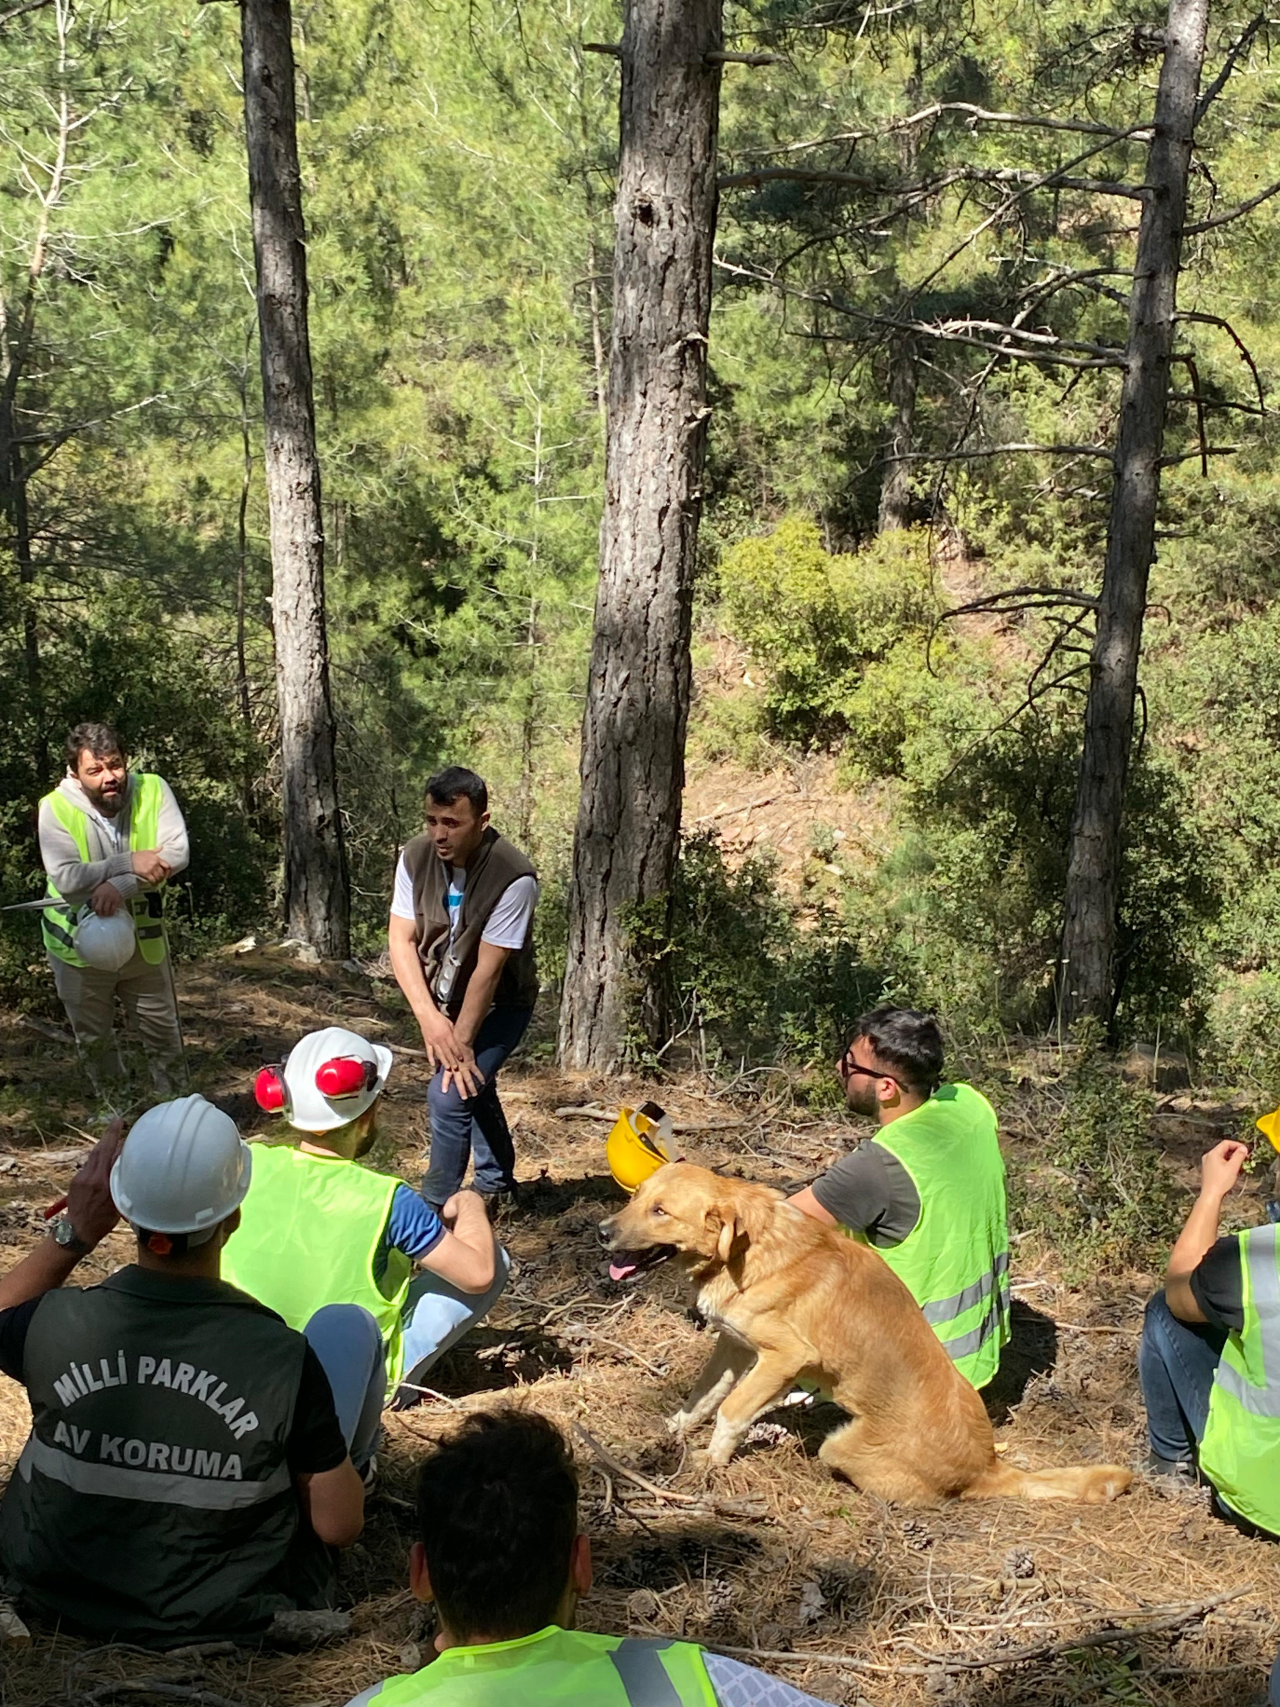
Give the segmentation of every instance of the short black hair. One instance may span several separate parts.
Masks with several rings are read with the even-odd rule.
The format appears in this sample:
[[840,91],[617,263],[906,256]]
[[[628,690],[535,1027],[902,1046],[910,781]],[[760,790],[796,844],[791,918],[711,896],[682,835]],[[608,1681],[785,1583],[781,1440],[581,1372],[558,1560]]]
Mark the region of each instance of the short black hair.
[[941,1081],[944,1056],[944,1041],[936,1016],[930,1013],[884,1005],[861,1015],[851,1029],[846,1040],[845,1055],[858,1039],[865,1039],[878,1060],[893,1068],[912,1090],[931,1095]]
[[442,1622],[453,1636],[511,1640],[535,1633],[552,1622],[569,1578],[572,1545],[578,1528],[578,1478],[566,1437],[552,1421],[534,1411],[508,1406],[469,1417],[454,1434],[444,1439],[420,1467],[417,1492],[417,1515],[432,1591]]
[[477,817],[485,813],[488,808],[488,795],[486,783],[477,773],[465,767],[451,765],[435,773],[426,783],[425,798],[439,805],[447,805],[460,797],[466,797],[471,804]]
[[87,750],[95,757],[106,757],[118,753],[122,759],[127,759],[127,750],[117,729],[108,723],[97,721],[86,721],[78,724],[69,731],[66,739],[65,750],[68,767],[74,772],[78,767],[78,760],[81,752]]

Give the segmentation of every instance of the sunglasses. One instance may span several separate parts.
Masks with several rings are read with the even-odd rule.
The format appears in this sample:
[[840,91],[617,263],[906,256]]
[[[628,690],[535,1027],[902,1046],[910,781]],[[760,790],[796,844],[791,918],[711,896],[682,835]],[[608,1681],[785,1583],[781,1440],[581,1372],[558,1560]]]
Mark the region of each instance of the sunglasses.
[[861,1075],[876,1079],[888,1079],[902,1090],[910,1089],[901,1079],[879,1067],[873,1068],[863,1066],[852,1059],[847,1050],[837,1066],[840,1076],[845,1082],[850,1076]]

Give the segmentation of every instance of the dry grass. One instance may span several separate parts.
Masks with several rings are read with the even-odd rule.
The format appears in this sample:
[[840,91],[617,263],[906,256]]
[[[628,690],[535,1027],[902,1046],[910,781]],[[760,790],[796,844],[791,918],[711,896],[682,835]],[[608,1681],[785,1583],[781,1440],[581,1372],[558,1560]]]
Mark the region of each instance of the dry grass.
[[[661,1425],[694,1374],[706,1345],[669,1270],[621,1292],[607,1280],[594,1229],[615,1194],[602,1165],[602,1123],[556,1118],[557,1106],[640,1094],[647,1086],[568,1082],[536,1064],[509,1072],[505,1097],[514,1120],[527,1206],[502,1229],[515,1261],[511,1286],[491,1318],[433,1373],[444,1401],[388,1418],[381,1488],[362,1542],[345,1557],[341,1584],[354,1618],[349,1638],[302,1656],[238,1651],[154,1657],[37,1632],[29,1649],[8,1651],[0,1675],[2,1707],[144,1697],[111,1695],[113,1680],[150,1680],[246,1707],[341,1703],[382,1676],[415,1666],[430,1627],[403,1587],[415,1458],[463,1410],[515,1400],[587,1428],[609,1453],[694,1504],[663,1498],[608,1471],[583,1445],[584,1516],[595,1546],[598,1579],[585,1618],[601,1630],[671,1633],[733,1648],[796,1652],[768,1668],[830,1702],[980,1702],[1002,1707],[1124,1701],[1219,1707],[1256,1700],[1280,1636],[1280,1552],[1216,1521],[1199,1492],[1167,1493],[1141,1479],[1132,1495],[1105,1509],[992,1501],[912,1514],[879,1505],[831,1478],[813,1456],[834,1411],[783,1412],[759,1427],[753,1445],[708,1487]],[[998,1434],[1012,1459],[1034,1465],[1089,1459],[1137,1460],[1143,1431],[1132,1353],[1151,1275],[1102,1274],[1085,1290],[1067,1291],[1048,1252],[1029,1269],[1025,1243],[1015,1261],[1020,1317]],[[331,978],[266,953],[240,960],[212,959],[182,971],[184,1014],[200,1085],[247,1116],[250,1075],[311,1025],[339,1020],[410,1042],[400,1012],[356,976]],[[67,1099],[73,1072],[62,1048],[14,1020],[3,1024],[0,1137],[16,1164],[0,1174],[0,1238],[8,1261],[30,1242],[39,1208],[64,1188],[71,1164],[41,1162],[39,1149],[73,1146],[89,1112]],[[712,1097],[705,1086],[685,1081],[661,1088],[664,1104],[699,1131],[687,1140],[703,1160],[784,1186],[808,1178],[848,1141],[840,1122],[778,1109],[766,1122],[757,1100]],[[1129,1640],[994,1668],[948,1671],[948,1664],[1066,1640],[1232,1594],[1204,1617]],[[414,1179],[422,1148],[423,1064],[403,1057],[388,1097],[380,1159]],[[0,1470],[7,1474],[29,1426],[22,1390],[0,1381]],[[126,1258],[118,1237],[98,1270]]]

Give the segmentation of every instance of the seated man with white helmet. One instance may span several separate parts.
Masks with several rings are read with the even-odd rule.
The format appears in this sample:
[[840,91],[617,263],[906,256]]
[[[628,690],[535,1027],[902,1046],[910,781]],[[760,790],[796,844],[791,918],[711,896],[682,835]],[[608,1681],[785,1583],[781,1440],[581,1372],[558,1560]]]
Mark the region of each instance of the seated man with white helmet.
[[[339,1026],[305,1035],[281,1068],[263,1068],[255,1088],[260,1107],[283,1114],[297,1136],[295,1142],[254,1144],[255,1170],[239,1228],[224,1253],[224,1275],[298,1327],[329,1303],[359,1304],[377,1320],[385,1346],[389,1397],[401,1408],[416,1403],[423,1377],[440,1356],[489,1311],[505,1285],[510,1262],[491,1232],[483,1198],[471,1189],[457,1192],[438,1213],[404,1181],[358,1164],[375,1142],[378,1103],[392,1065],[392,1051]],[[347,1354],[335,1342],[325,1362],[340,1367]]]
[[[349,1448],[367,1458],[377,1435],[382,1362],[375,1325],[357,1309],[338,1312],[364,1322],[374,1407],[349,1405],[345,1434],[322,1361],[305,1337],[219,1278],[219,1258],[249,1184],[252,1158],[230,1118],[196,1095],[156,1106],[139,1118],[124,1143],[116,1121],[72,1181],[65,1214],[42,1243],[0,1281],[0,1371],[26,1386],[33,1425],[0,1507],[0,1559],[24,1606],[63,1625],[104,1639],[162,1646],[262,1629],[278,1611],[326,1605],[334,1586],[329,1548],[350,1545],[363,1529],[364,1488]],[[122,1214],[136,1234],[136,1262],[84,1290],[64,1285],[78,1261],[111,1232]]]

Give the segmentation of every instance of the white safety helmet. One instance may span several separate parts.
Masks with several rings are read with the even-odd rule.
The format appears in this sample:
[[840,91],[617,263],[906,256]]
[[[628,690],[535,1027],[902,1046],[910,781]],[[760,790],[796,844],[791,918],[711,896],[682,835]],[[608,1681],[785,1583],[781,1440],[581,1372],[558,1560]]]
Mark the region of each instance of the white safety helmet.
[[252,1162],[249,1147],[242,1140],[233,1119],[197,1094],[158,1104],[143,1113],[130,1130],[110,1175],[111,1196],[120,1213],[136,1228],[167,1234],[207,1234],[241,1204],[249,1188]]
[[101,916],[90,909],[85,910],[73,932],[74,949],[89,966],[102,971],[117,971],[123,968],[133,956],[136,945],[133,917],[123,905],[117,912],[109,916]]
[[295,1046],[282,1068],[263,1067],[255,1079],[255,1095],[260,1107],[269,1112],[283,1112],[289,1123],[298,1130],[317,1134],[336,1129],[357,1119],[379,1098],[393,1064],[392,1050],[384,1045],[371,1043],[359,1035],[342,1027],[330,1027],[305,1035]]

